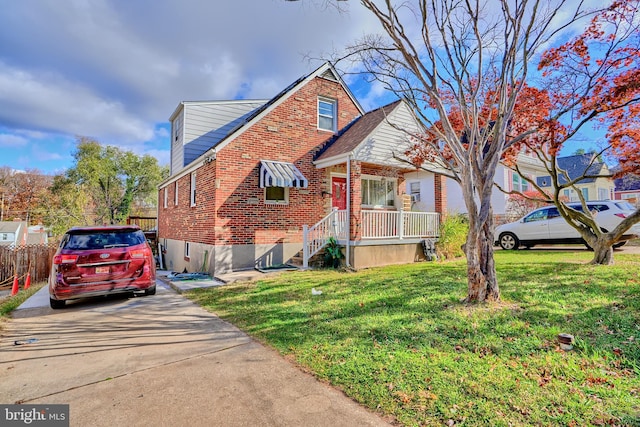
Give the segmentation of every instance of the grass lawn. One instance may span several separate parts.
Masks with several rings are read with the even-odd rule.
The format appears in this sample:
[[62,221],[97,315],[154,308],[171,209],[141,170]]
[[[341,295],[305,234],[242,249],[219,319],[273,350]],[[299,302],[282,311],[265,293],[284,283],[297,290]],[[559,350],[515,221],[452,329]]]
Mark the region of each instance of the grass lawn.
[[[614,266],[588,266],[592,252],[497,251],[495,256],[503,302],[499,304],[467,306],[460,303],[466,294],[465,262],[420,263],[350,272],[321,271],[291,272],[257,282],[197,290],[187,296],[232,323],[368,407],[405,425],[479,425],[502,426],[546,425],[586,426],[591,425],[640,425],[640,256],[616,253]],[[559,349],[555,338],[562,332],[576,336],[576,349],[567,353]],[[312,296],[311,287],[322,290],[322,295]]]

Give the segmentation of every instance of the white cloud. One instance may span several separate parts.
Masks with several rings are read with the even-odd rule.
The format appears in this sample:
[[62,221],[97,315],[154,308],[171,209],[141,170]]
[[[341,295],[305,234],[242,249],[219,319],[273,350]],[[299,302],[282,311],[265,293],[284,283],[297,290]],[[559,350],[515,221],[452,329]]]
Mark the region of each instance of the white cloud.
[[[375,19],[356,2],[344,2],[347,13],[340,13],[333,7],[322,8],[320,1],[250,0],[237,1],[159,0],[150,5],[144,1],[90,0],[69,0],[62,8],[58,0],[31,0],[27,2],[6,2],[0,15],[0,40],[12,40],[0,46],[0,128],[4,133],[0,145],[27,148],[53,134],[71,139],[78,135],[93,137],[101,142],[132,150],[144,150],[150,147],[168,162],[168,131],[162,127],[180,101],[246,98],[265,99],[273,96],[299,77],[315,69],[334,50],[342,50],[344,46],[376,28]],[[56,140],[59,149],[72,150],[73,146]],[[22,153],[23,161],[38,159],[29,154]],[[65,151],[64,162],[69,163],[70,151]]]
[[8,148],[13,147],[23,147],[27,145],[29,141],[27,138],[18,135],[12,134],[6,134],[2,133],[4,134],[0,134],[0,147]]

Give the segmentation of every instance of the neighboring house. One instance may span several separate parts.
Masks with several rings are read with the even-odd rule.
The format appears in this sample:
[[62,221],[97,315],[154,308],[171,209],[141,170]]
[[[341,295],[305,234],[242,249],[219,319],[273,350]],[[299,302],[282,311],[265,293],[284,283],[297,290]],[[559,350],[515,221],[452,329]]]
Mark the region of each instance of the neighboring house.
[[[611,200],[614,196],[615,185],[608,167],[605,163],[597,160],[591,163],[594,154],[590,153],[582,154],[557,158],[557,166],[559,170],[565,170],[570,180],[575,179],[583,175],[601,175],[604,177],[592,178],[586,178],[577,182],[575,186],[582,194],[587,201],[602,200]],[[537,182],[540,187],[552,189],[552,183],[549,175],[537,177]],[[562,195],[569,201],[579,201],[579,196],[574,189],[564,189]],[[559,180],[561,184],[568,182],[565,176],[561,174]]]
[[48,244],[48,233],[46,229],[40,224],[38,225],[28,227],[27,245],[33,245]]
[[640,208],[640,177],[633,175],[628,175],[622,178],[615,179],[615,189],[614,196],[615,200],[626,200],[637,208]]
[[403,163],[393,160],[393,153],[409,146],[405,136],[391,125],[418,126],[409,109],[399,101],[365,114],[358,102],[332,66],[327,63],[308,75],[299,79],[270,100],[248,101],[182,102],[172,115],[171,175],[159,187],[158,236],[163,249],[166,268],[176,271],[207,271],[213,274],[258,267],[266,268],[286,263],[300,253],[305,263],[333,234],[345,248],[348,263],[355,268],[413,261],[421,256],[420,241],[426,237],[436,237],[438,228],[438,214],[403,212],[410,205],[404,191],[405,174],[410,171]]
[[[443,202],[436,199],[436,193],[432,190],[438,175],[423,171],[417,171],[406,175],[407,183],[406,192],[411,195],[412,205],[412,210],[421,211],[431,211],[435,209],[437,203],[442,203],[446,208],[446,212],[450,214],[467,213],[466,207],[460,185],[452,179],[446,178],[446,184],[444,188],[445,198]],[[494,182],[506,191],[529,191],[532,186],[516,172],[499,163],[496,169]],[[518,165],[522,173],[531,179],[535,179],[539,176],[547,173],[545,168],[535,155],[520,153],[517,159]],[[494,186],[491,199],[494,214],[498,220],[509,213],[509,195]]]
[[17,247],[26,245],[28,240],[28,227],[26,222],[20,221],[2,221],[0,224],[0,246]]

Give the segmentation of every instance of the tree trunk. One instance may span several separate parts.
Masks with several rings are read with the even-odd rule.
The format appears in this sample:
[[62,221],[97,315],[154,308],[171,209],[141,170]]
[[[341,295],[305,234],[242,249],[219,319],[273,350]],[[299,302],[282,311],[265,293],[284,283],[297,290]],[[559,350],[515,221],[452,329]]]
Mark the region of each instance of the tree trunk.
[[589,263],[595,265],[610,265],[614,264],[613,252],[613,248],[610,242],[602,242],[598,241],[592,246],[594,253],[594,257]]
[[496,301],[500,301],[500,293],[497,280],[494,260],[493,237],[493,220],[490,214],[488,218],[480,225],[470,217],[470,224],[469,233],[465,247],[465,252],[467,260],[468,292],[467,296],[464,302],[469,303],[473,302]]

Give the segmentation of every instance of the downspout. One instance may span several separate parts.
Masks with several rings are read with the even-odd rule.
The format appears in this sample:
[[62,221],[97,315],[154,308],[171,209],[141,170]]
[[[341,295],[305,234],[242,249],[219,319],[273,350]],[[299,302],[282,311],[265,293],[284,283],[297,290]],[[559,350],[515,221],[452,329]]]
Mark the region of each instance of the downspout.
[[347,190],[346,221],[346,266],[350,268],[350,231],[351,209],[351,154],[349,154],[347,158],[347,182],[346,184]]

